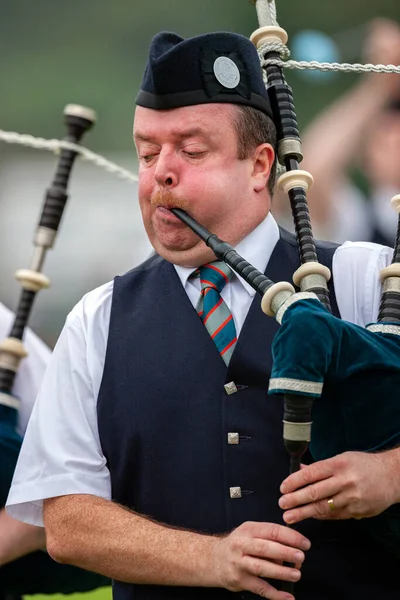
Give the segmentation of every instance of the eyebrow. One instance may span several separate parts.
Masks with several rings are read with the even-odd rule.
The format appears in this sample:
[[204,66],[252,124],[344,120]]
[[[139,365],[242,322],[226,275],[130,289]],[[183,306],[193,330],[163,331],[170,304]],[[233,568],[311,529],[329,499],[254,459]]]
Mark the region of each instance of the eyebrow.
[[[198,135],[200,136],[207,137],[207,134],[200,128],[195,128],[188,130],[181,133],[176,133],[175,136],[182,140],[190,137],[194,137]],[[135,140],[143,141],[148,142],[153,142],[153,138],[151,136],[147,136],[136,131],[133,136]]]

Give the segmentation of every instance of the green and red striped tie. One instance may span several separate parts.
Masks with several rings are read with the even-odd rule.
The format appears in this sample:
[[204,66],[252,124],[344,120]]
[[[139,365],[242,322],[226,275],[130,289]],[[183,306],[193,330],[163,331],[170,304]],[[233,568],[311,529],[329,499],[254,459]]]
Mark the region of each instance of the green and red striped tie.
[[218,261],[204,265],[193,274],[194,277],[199,273],[202,290],[196,309],[207,330],[217,347],[226,365],[228,365],[237,341],[236,331],[232,315],[228,307],[220,295],[220,293],[233,274],[230,268],[222,261]]

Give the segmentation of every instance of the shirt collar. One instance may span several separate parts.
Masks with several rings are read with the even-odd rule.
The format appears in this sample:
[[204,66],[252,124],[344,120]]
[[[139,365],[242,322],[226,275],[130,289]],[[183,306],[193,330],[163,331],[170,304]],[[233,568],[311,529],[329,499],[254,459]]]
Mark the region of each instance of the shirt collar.
[[[279,228],[273,216],[270,212],[265,219],[235,247],[235,250],[247,261],[262,273],[264,273],[276,244],[279,239]],[[173,265],[184,288],[186,288],[189,277],[194,270],[193,267],[185,267]],[[241,283],[250,296],[255,296],[255,290],[239,276],[235,274],[231,281],[235,279],[241,282]]]

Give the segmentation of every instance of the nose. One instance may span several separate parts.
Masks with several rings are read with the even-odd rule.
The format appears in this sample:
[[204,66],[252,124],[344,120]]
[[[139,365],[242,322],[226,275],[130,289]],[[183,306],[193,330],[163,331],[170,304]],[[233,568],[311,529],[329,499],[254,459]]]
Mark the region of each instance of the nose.
[[155,172],[155,178],[160,187],[171,189],[178,184],[178,170],[176,162],[173,156],[170,152],[160,152],[157,161]]

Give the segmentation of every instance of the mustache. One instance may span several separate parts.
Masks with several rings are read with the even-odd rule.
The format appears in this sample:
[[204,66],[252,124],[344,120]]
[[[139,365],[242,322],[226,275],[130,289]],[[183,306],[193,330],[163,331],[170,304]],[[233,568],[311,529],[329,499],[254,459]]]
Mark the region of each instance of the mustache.
[[179,208],[186,211],[189,207],[189,203],[186,199],[176,196],[170,192],[163,190],[159,190],[161,191],[157,191],[151,199],[151,207],[161,207],[169,209],[174,208]]

